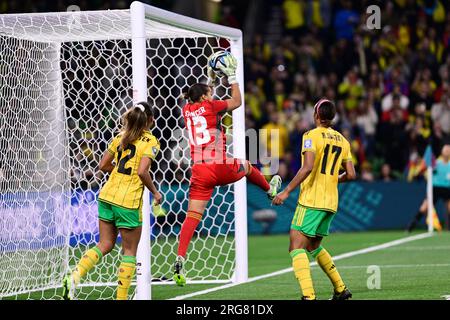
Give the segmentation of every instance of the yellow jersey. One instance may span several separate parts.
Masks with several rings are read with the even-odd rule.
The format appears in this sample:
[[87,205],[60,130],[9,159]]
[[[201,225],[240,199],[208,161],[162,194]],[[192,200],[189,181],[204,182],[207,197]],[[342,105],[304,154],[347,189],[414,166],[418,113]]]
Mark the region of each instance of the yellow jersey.
[[129,209],[140,209],[142,205],[142,199],[144,186],[137,173],[140,162],[143,157],[148,157],[154,160],[159,152],[160,146],[158,141],[149,131],[145,131],[141,137],[127,146],[125,150],[120,149],[121,134],[117,135],[112,141],[108,147],[107,151],[114,156],[115,167],[111,173],[108,180],[100,191],[99,199],[117,206],[123,207]]
[[300,189],[300,193],[298,202],[303,206],[327,211],[336,212],[338,207],[338,182],[339,170],[343,162],[352,160],[352,157],[349,142],[337,131],[331,128],[318,127],[305,133],[302,140],[302,163],[304,163],[304,152],[309,151],[315,153],[315,159],[312,171],[306,179],[301,184]]
[[272,157],[279,158],[283,157],[289,144],[289,135],[285,125],[274,124],[272,123],[268,123],[261,128],[267,131],[266,139],[262,142],[265,143],[267,149],[270,153]]

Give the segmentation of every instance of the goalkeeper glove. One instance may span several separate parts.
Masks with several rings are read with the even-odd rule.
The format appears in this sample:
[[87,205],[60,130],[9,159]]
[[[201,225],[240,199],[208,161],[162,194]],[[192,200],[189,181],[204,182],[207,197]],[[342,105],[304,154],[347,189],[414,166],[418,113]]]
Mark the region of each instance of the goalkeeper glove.
[[214,86],[214,85],[216,81],[217,76],[213,70],[210,66],[209,63],[212,57],[215,53],[212,53],[207,59],[207,74],[208,78],[207,85],[210,86]]
[[238,83],[236,76],[237,63],[237,59],[233,56],[228,54],[225,58],[225,65],[228,67],[221,67],[221,71],[227,76],[227,79],[229,84],[233,84]]
[[209,86],[214,86],[214,85],[216,81],[216,75],[212,68],[208,65],[207,68],[208,79],[207,84]]

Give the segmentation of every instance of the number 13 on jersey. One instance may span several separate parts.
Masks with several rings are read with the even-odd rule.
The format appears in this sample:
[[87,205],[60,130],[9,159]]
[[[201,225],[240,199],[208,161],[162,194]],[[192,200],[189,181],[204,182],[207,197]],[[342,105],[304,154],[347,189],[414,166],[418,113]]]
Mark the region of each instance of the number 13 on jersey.
[[205,117],[201,116],[197,116],[190,118],[190,117],[186,119],[186,124],[188,131],[190,143],[193,145],[202,145],[208,143],[211,139],[210,133],[207,129],[207,122]]

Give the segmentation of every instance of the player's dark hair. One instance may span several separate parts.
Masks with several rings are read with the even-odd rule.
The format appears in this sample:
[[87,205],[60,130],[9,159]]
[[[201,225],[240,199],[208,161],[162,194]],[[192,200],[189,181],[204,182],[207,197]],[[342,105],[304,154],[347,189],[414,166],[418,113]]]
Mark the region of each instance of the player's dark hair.
[[151,106],[146,102],[139,102],[127,111],[122,117],[123,128],[121,132],[122,136],[120,145],[122,149],[125,149],[128,144],[138,139],[148,127],[149,121],[153,121],[153,111]]
[[333,102],[329,100],[325,99],[321,99],[316,104],[314,108],[314,113],[318,115],[319,120],[321,124],[327,127],[329,127],[332,125],[332,121],[334,118],[336,114],[336,108]]
[[189,88],[187,93],[184,93],[184,98],[188,100],[189,100],[190,103],[194,103],[199,102],[202,96],[207,94],[210,87],[206,84],[200,83],[196,83]]

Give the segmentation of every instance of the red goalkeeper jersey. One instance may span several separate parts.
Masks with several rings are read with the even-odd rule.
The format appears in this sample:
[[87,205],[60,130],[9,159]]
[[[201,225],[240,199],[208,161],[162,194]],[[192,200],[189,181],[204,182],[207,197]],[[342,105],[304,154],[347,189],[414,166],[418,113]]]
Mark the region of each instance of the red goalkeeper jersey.
[[224,163],[226,158],[226,139],[221,122],[221,118],[227,107],[227,102],[222,100],[211,100],[193,104],[187,103],[183,108],[183,116],[185,121],[185,125],[188,132],[190,144],[191,157],[194,163],[211,162]]

